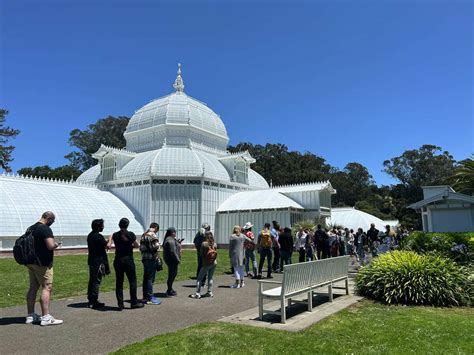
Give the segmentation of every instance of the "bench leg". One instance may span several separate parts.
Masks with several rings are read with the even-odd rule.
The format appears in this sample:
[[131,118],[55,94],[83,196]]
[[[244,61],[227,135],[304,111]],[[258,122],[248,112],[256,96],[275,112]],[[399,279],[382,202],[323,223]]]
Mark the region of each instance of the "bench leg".
[[312,291],[309,291],[308,294],[308,311],[310,311],[311,312],[313,307],[311,306],[313,306],[312,303]]
[[263,298],[261,294],[259,292],[258,296],[259,312],[259,319],[262,320],[263,320]]
[[332,302],[333,302],[333,296],[332,289],[332,285],[331,283],[328,287],[329,301]]
[[284,296],[281,300],[281,323],[286,323],[286,304]]
[[346,295],[349,295],[349,285],[348,278],[346,278],[345,283],[346,291]]

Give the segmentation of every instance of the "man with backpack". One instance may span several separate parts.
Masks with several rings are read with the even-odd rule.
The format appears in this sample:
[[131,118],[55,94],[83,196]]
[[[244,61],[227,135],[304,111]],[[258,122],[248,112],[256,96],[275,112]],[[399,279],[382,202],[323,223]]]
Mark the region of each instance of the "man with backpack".
[[267,257],[267,278],[271,279],[272,278],[271,274],[272,270],[272,247],[274,238],[271,234],[270,227],[271,226],[269,223],[265,223],[264,228],[258,235],[257,243],[259,250],[260,255],[260,259],[258,273],[258,279],[262,279],[262,273],[264,262]]
[[[29,227],[27,232],[31,231],[34,241],[34,252],[36,259],[36,263],[26,264],[29,274],[30,286],[26,297],[28,314],[26,318],[26,324],[38,323],[42,326],[55,325],[63,324],[63,320],[56,319],[50,315],[49,310],[50,300],[52,291],[53,277],[53,264],[54,250],[58,248],[60,243],[55,243],[53,233],[50,227],[55,222],[55,216],[53,212],[48,211],[43,213],[40,220],[35,224]],[[39,317],[34,311],[37,291],[41,285],[42,290],[40,299],[40,303],[42,311],[42,317]]]

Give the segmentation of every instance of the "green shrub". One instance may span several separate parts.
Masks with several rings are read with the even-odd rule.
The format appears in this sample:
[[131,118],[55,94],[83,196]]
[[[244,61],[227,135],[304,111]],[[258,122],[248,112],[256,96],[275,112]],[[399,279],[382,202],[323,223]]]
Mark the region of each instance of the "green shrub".
[[414,251],[420,254],[432,253],[434,252],[439,254],[444,257],[448,258],[462,264],[468,264],[472,262],[474,247],[474,233],[427,233],[418,231],[411,234],[400,242],[400,249]]
[[361,268],[356,278],[356,289],[359,294],[390,304],[432,305],[445,306],[468,304],[472,303],[472,282],[469,275],[468,269],[455,263],[451,260],[434,255],[420,255],[411,251],[394,251],[381,255],[373,260],[368,266]]

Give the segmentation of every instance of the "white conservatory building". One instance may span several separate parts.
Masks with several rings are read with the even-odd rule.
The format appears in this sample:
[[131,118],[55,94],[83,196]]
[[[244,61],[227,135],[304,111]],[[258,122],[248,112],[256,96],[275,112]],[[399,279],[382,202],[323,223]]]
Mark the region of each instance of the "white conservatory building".
[[[226,129],[220,117],[205,104],[184,93],[184,84],[179,67],[173,93],[154,100],[137,110],[130,120],[125,133],[126,149],[102,146],[93,156],[99,163],[83,173],[75,183],[65,183],[11,176],[0,176],[0,193],[2,203],[0,209],[0,249],[11,249],[14,240],[46,210],[55,212],[57,222],[52,226],[54,234],[64,238],[63,245],[74,247],[85,247],[91,220],[95,218],[104,218],[106,225],[105,234],[115,229],[120,217],[128,217],[133,221],[129,229],[139,234],[152,222],[158,222],[162,230],[172,226],[176,228],[178,237],[185,238],[185,243],[192,243],[193,238],[201,223],[208,222],[214,229],[217,242],[226,245],[234,224],[243,224],[249,220],[259,229],[265,221],[279,220],[282,226],[289,226],[300,219],[329,217],[331,212],[331,196],[335,191],[329,182],[322,182],[270,188],[265,179],[250,167],[256,160],[246,151],[231,155],[227,150],[229,139]],[[33,185],[35,190],[28,196],[35,196],[42,203],[30,202],[18,193],[27,185]]]

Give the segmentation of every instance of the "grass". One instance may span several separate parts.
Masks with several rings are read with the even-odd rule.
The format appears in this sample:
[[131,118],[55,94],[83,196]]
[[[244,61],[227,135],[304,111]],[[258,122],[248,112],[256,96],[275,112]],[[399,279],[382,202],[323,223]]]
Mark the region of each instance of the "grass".
[[176,354],[197,352],[208,354],[235,354],[239,353],[266,354],[312,354],[319,353],[342,354],[404,354],[408,353],[421,354],[472,354],[474,338],[473,308],[447,308],[387,306],[369,301],[364,301],[322,321],[301,332],[294,333],[215,322],[199,324],[177,332],[156,336],[139,343],[129,345],[117,351],[116,354]]
[[[65,256],[55,256],[54,261],[54,272],[53,295],[53,299],[60,299],[72,296],[82,295],[87,293],[88,276],[87,255],[69,255]],[[25,267],[16,263],[14,259],[6,259],[0,259],[0,298],[0,307],[4,307],[25,304],[25,295],[29,285],[28,273]],[[184,250],[182,257],[182,261],[178,271],[177,281],[186,280],[195,275],[197,263],[195,250]],[[111,291],[115,290],[115,277],[113,267],[113,254],[109,254],[109,260],[112,274],[104,278],[101,287],[101,292]],[[226,250],[219,250],[218,263],[216,273],[217,275],[222,274],[230,268],[228,253]],[[143,268],[139,253],[135,253],[135,260],[138,284],[141,287],[143,274]],[[165,283],[167,276],[167,269],[165,264],[163,271],[157,273],[155,283]],[[128,282],[125,280],[124,288],[128,287]],[[154,291],[165,291],[164,289],[156,290]]]

